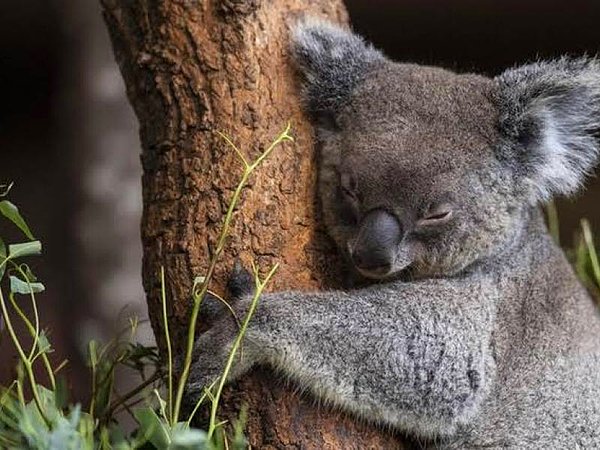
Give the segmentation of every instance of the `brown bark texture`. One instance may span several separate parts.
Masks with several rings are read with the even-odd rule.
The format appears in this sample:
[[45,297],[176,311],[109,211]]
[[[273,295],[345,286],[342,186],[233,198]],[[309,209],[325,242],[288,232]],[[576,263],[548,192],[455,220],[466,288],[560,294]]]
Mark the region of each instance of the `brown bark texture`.
[[[341,0],[207,0],[201,1],[103,0],[103,11],[128,94],[139,121],[142,146],[144,212],[142,222],[143,276],[151,322],[161,346],[160,267],[165,266],[171,329],[181,343],[188,317],[193,279],[205,273],[229,201],[243,171],[237,158],[216,131],[230,135],[250,160],[255,158],[290,121],[296,141],[277,148],[251,178],[234,219],[231,237],[215,276],[218,291],[237,256],[247,263],[252,260],[266,270],[278,261],[281,266],[268,289],[317,289],[336,284],[331,281],[339,278],[335,251],[319,226],[314,192],[316,175],[311,126],[301,111],[297,84],[288,57],[289,29],[304,13],[346,23],[347,15]],[[275,379],[266,369],[256,370],[225,392],[220,417],[235,418],[242,404],[248,405],[247,435],[253,448],[334,449],[401,448],[400,442],[371,424],[361,423],[295,393],[293,388]]]

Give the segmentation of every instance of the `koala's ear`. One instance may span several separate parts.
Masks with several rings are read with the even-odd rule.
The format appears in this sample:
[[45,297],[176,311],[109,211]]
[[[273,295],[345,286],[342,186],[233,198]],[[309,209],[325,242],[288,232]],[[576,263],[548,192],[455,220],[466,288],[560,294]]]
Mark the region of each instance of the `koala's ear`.
[[360,37],[350,32],[332,24],[315,18],[307,18],[298,23],[293,32],[291,46],[292,55],[295,63],[303,79],[303,92],[305,107],[318,124],[326,127],[335,126],[337,114],[348,100],[354,88],[365,76],[371,67],[376,63],[384,60],[383,55],[368,44]]
[[503,136],[503,142],[499,151],[500,157],[508,161],[511,165],[532,187],[533,201],[549,199],[553,194],[572,194],[579,188],[585,177],[593,168],[598,158],[599,150],[600,112],[600,65],[597,60],[588,58],[571,59],[563,58],[555,61],[535,63],[509,70],[497,77],[498,90],[500,130]]

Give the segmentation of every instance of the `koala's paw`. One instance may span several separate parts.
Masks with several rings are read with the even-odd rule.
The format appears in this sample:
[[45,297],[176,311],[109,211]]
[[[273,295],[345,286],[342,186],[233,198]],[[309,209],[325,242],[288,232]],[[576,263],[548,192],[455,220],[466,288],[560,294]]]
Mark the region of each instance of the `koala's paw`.
[[[222,376],[226,363],[239,332],[239,321],[246,315],[255,290],[254,278],[250,272],[245,269],[238,259],[234,265],[228,280],[229,302],[237,318],[237,321],[228,309],[224,308],[221,302],[208,294],[205,301],[211,315],[211,327],[199,336],[194,345],[193,360],[186,389],[186,401],[193,405],[208,387]],[[244,339],[243,348],[236,356],[232,367],[228,375],[227,381],[231,381],[237,378],[250,369],[257,360],[257,352],[253,351],[251,343]]]
[[[238,324],[230,317],[225,317],[215,323],[213,327],[199,337],[194,346],[193,359],[186,389],[186,394],[193,403],[202,395],[205,388],[209,387],[222,376],[234,343],[239,332]],[[237,378],[250,369],[254,364],[253,352],[245,351],[247,347],[244,343],[244,351],[237,354],[227,378],[227,382]]]
[[255,289],[255,284],[253,275],[245,268],[238,258],[235,262],[229,277],[227,285],[228,291],[232,299],[239,299],[248,296],[254,295]]
[[[255,288],[254,280],[252,274],[245,269],[238,259],[234,264],[227,282],[227,302],[235,309],[236,305],[243,298],[253,296]],[[204,298],[200,312],[200,321],[205,324],[213,324],[218,320],[231,313],[221,300],[213,295],[208,291]]]

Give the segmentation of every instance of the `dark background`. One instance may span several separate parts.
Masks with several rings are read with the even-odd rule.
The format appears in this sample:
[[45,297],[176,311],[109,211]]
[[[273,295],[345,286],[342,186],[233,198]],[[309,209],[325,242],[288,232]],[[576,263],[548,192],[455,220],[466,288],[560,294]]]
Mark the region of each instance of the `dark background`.
[[[40,298],[43,316],[59,355],[71,355],[70,378],[79,396],[88,382],[79,355],[83,343],[91,337],[107,338],[119,327],[117,317],[133,314],[145,317],[140,271],[139,217],[141,212],[139,150],[137,126],[128,105],[95,0],[1,0],[0,5],[0,181],[16,181],[10,198],[19,205],[38,238],[44,242],[44,257],[33,264],[48,288]],[[397,60],[440,65],[460,71],[475,71],[494,75],[515,64],[566,54],[596,54],[600,47],[600,1],[508,0],[351,0],[347,2],[355,29]],[[594,178],[585,193],[573,201],[560,201],[562,242],[570,243],[581,216],[589,217],[596,232],[600,233],[600,183]],[[0,379],[7,376],[14,363],[5,341],[0,346]],[[0,228],[1,236],[17,236],[3,224]],[[130,305],[126,312],[120,312],[124,305]]]

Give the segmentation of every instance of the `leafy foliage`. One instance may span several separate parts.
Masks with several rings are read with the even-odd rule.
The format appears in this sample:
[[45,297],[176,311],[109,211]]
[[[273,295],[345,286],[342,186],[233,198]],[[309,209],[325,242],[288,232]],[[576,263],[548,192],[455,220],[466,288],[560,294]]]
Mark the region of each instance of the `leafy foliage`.
[[[42,450],[122,450],[137,449],[198,450],[242,449],[248,447],[242,431],[243,416],[228,432],[223,425],[228,422],[218,420],[218,403],[224,384],[261,293],[278,267],[274,266],[263,280],[255,267],[256,292],[250,310],[241,323],[240,331],[222,374],[204,393],[189,416],[182,420],[181,404],[189,372],[199,310],[210,285],[213,273],[225,245],[234,211],[238,205],[241,193],[250,176],[279,143],[291,140],[289,125],[256,161],[249,162],[228,137],[221,136],[231,145],[243,164],[243,174],[226,213],[218,241],[206,274],[195,278],[192,295],[193,303],[186,350],[180,376],[176,379],[167,316],[167,304],[164,269],[161,270],[163,323],[167,345],[167,355],[160,356],[156,347],[145,346],[134,342],[138,321],[132,319],[127,330],[107,344],[102,345],[93,340],[88,343],[88,362],[92,383],[91,401],[86,409],[79,403],[69,404],[66,384],[59,373],[68,361],[54,365],[49,358],[53,350],[47,335],[40,327],[36,295],[46,289],[23,259],[41,254],[42,246],[34,237],[29,227],[16,206],[7,199],[0,200],[0,214],[18,228],[27,240],[7,246],[0,237],[0,282],[8,280],[8,294],[0,287],[0,316],[19,357],[16,379],[8,386],[0,386],[0,448]],[[140,383],[124,395],[115,391],[115,376],[119,367],[126,367],[138,374]],[[192,417],[205,400],[210,402],[210,422],[207,432],[191,427]],[[118,423],[117,414],[128,412],[139,426],[128,436]],[[15,320],[22,320],[29,334],[29,345],[15,331]],[[47,383],[39,382],[33,366],[42,363]],[[22,306],[23,299],[29,299],[33,313],[31,318],[26,315]],[[12,185],[0,185],[0,198],[7,197]]]

